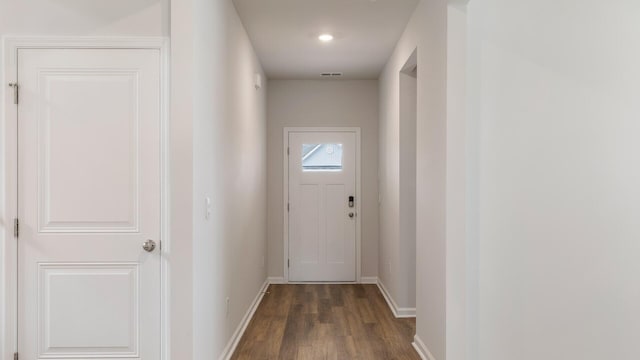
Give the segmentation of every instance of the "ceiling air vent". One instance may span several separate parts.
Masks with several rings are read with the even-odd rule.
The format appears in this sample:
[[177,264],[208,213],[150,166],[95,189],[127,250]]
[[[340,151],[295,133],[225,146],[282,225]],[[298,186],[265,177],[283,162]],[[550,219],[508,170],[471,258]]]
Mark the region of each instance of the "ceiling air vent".
[[321,73],[321,76],[325,78],[332,78],[339,77],[343,76],[343,73],[339,72],[328,72],[326,73]]

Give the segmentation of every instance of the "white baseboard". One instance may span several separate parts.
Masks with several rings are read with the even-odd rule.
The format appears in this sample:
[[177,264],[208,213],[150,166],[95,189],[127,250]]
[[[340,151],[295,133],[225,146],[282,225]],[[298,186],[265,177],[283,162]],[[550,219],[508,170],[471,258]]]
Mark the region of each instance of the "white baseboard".
[[379,288],[391,310],[396,318],[407,318],[416,317],[416,308],[400,308],[395,302],[389,293],[380,279],[379,278],[377,284]]
[[268,280],[269,284],[284,284],[285,282],[284,277],[268,277],[267,282]]
[[362,276],[361,279],[360,283],[363,284],[377,284],[378,282],[378,277],[366,277]]
[[414,341],[412,345],[419,355],[423,360],[436,360],[436,359],[428,349],[424,343],[417,335],[414,336]]
[[[377,284],[378,282],[378,278],[376,277],[361,277],[361,279],[359,283],[366,284]],[[286,282],[285,283],[284,277],[268,277],[268,280],[269,284],[285,284]],[[344,282],[312,282],[315,284],[344,284]],[[305,284],[308,282],[289,282],[293,284],[299,283],[301,284]]]
[[219,358],[221,360],[229,360],[232,356],[235,351],[237,346],[245,331],[260,303],[270,283],[268,278],[261,287],[259,291],[252,304],[248,310],[222,353]]

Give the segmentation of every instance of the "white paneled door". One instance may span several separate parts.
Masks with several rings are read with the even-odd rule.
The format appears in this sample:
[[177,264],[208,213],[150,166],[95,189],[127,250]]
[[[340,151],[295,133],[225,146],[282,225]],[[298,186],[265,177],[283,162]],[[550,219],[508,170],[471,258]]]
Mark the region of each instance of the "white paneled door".
[[289,153],[289,280],[304,282],[347,282],[356,281],[356,225],[357,221],[356,204],[356,151],[357,141],[355,132],[289,132]]
[[20,232],[18,242],[18,326],[20,359],[135,359],[156,360],[160,358],[160,102],[160,54],[156,49],[20,49],[18,53],[18,80],[20,87],[18,114],[19,147],[18,154]]

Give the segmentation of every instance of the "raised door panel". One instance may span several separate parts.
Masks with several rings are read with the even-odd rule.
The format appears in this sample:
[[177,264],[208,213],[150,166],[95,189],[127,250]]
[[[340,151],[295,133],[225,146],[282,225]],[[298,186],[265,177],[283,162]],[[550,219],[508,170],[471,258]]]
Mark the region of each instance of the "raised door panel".
[[39,71],[39,101],[40,117],[38,125],[39,134],[39,232],[134,232],[138,230],[138,172],[139,152],[138,73],[134,71],[124,72],[86,69],[82,71],[45,70]]
[[139,356],[138,340],[140,295],[138,264],[133,263],[93,264],[55,263],[47,264],[39,264],[39,324],[40,358],[81,357],[90,357]]
[[300,185],[298,189],[299,197],[298,207],[296,205],[297,225],[297,235],[300,240],[299,247],[299,259],[302,264],[316,264],[320,263],[320,247],[321,245],[319,232],[320,228],[320,221],[319,204],[321,189],[319,185]]
[[345,219],[347,215],[345,199],[349,196],[346,193],[344,184],[325,185],[325,200],[326,204],[325,211],[326,227],[325,225],[326,241],[326,260],[328,264],[343,264],[352,259],[345,259],[348,254],[344,251],[350,240],[347,236],[345,223]]

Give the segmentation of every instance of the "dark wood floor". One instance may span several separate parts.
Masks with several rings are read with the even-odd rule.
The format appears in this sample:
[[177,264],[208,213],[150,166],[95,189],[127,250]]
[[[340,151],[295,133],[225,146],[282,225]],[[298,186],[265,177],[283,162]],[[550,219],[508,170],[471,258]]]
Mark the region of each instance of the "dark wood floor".
[[239,343],[232,359],[360,359],[365,360],[420,359],[411,344],[415,330],[415,319],[396,319],[393,315],[376,285],[271,285]]

